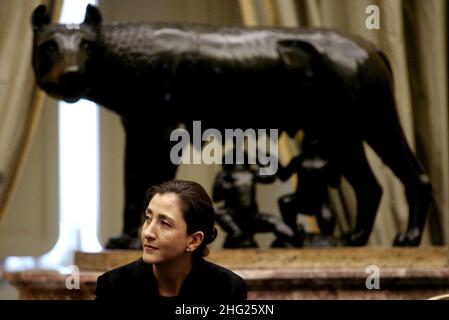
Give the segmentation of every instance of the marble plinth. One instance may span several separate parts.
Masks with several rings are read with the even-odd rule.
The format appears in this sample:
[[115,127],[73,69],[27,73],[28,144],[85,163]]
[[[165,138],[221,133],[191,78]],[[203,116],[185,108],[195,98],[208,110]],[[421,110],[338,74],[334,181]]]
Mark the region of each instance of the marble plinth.
[[95,298],[94,292],[96,285],[96,279],[102,272],[80,272],[79,277],[79,288],[75,287],[72,275],[64,274],[54,270],[32,270],[30,271],[10,272],[4,273],[4,278],[7,280],[19,290],[19,299],[24,300],[87,300]]
[[[322,249],[252,249],[230,250],[212,250],[208,260],[227,267],[242,276],[246,281],[249,289],[248,298],[253,299],[425,299],[438,295],[449,293],[448,247],[424,247],[422,248],[344,248]],[[80,268],[80,290],[70,290],[66,288],[67,276],[53,271],[31,271],[6,274],[6,278],[19,289],[23,299],[90,299],[94,297],[96,278],[105,271],[130,262],[140,257],[140,251],[106,251],[98,253],[88,253],[76,252],[75,263]],[[380,289],[367,290],[366,283],[367,277],[371,274],[365,269],[372,264],[378,268]]]
[[[380,267],[403,267],[448,266],[448,247],[395,248],[365,247],[367,248],[324,248],[314,249],[310,248],[292,249],[234,249],[212,250],[205,259],[232,269],[267,269],[290,268],[350,268],[355,267],[359,268],[374,264]],[[126,251],[110,250],[97,253],[90,253],[76,252],[75,257],[75,263],[81,270],[104,271],[133,261],[141,256],[141,251]]]

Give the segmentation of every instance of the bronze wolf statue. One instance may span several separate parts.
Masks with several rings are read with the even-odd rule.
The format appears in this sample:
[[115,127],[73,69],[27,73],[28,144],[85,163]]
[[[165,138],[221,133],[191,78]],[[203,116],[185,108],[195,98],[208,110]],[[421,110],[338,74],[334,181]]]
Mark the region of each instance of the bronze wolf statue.
[[126,132],[124,236],[108,247],[129,247],[140,225],[143,199],[148,186],[175,177],[176,167],[169,158],[171,144],[169,138],[170,131],[183,122],[187,127],[195,120],[201,120],[205,128],[274,128],[287,131],[291,136],[299,130],[319,141],[326,149],[334,167],[349,181],[355,192],[357,203],[356,223],[351,233],[344,237],[346,245],[365,245],[371,233],[382,192],[365,156],[363,141],[367,142],[404,185],[409,207],[408,228],[397,235],[393,244],[400,246],[419,246],[428,210],[433,200],[429,179],[407,143],[398,120],[392,86],[392,72],[386,57],[372,44],[360,38],[324,29],[217,27],[189,24],[143,23],[103,23],[99,10],[93,6],[87,6],[84,23],[77,25],[51,25],[45,6],[38,6],[31,17],[34,34],[33,65],[38,85],[51,96],[70,102],[83,98],[93,101],[116,113],[121,119]]

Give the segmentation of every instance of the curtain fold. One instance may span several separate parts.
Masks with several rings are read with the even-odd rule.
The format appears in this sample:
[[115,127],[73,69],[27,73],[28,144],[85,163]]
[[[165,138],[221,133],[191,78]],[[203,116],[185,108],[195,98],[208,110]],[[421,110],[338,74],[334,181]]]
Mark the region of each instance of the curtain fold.
[[404,20],[408,40],[408,54],[409,78],[412,100],[415,130],[416,152],[424,166],[429,173],[438,209],[429,218],[429,225],[430,235],[433,243],[441,244],[449,242],[449,173],[448,169],[449,161],[448,149],[449,143],[448,120],[448,95],[447,90],[448,86],[447,59],[448,55],[447,46],[447,2],[443,0],[421,1],[404,1]]
[[38,0],[29,1],[19,0],[1,0],[0,5],[0,29],[2,33],[0,40],[0,222],[13,196],[25,162],[27,158],[31,143],[39,122],[45,95],[36,85],[31,63],[32,51],[32,39],[31,16],[34,9],[40,4],[46,4],[53,16],[53,20],[57,21],[62,4],[62,0],[48,0],[44,1]]

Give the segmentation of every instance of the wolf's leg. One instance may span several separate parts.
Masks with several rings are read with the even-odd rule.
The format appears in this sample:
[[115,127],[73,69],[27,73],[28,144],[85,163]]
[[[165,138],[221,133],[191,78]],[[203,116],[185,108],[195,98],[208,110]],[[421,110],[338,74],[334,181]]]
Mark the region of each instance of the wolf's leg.
[[379,89],[383,86],[378,85],[378,89],[377,100],[370,103],[384,106],[380,109],[385,111],[375,116],[369,117],[371,120],[366,127],[365,138],[368,143],[380,157],[385,164],[390,167],[394,174],[400,179],[404,186],[409,208],[409,219],[406,231],[398,234],[395,239],[394,245],[401,246],[416,246],[420,243],[427,215],[431,206],[434,202],[429,178],[423,169],[416,157],[411,150],[402,129],[396,112],[393,94],[390,88]]
[[[424,171],[413,153],[402,134],[385,136],[381,134],[377,137],[369,140],[370,144],[379,155],[385,164],[389,166],[395,175],[400,179],[404,186],[409,208],[409,217],[407,231],[398,234],[395,239],[393,244],[397,246],[416,246],[420,244],[427,215],[433,202],[433,199],[429,177]],[[385,138],[380,141],[382,137]]]
[[123,218],[123,234],[119,237],[110,239],[106,247],[109,249],[130,249],[136,246],[139,241],[138,231],[142,223],[145,195],[147,189],[152,186],[174,178],[176,173],[177,166],[170,161],[170,146],[169,141],[166,135],[170,126],[156,128],[153,124],[150,125],[144,121],[127,122],[123,121],[124,125],[126,137],[125,162],[125,200]]
[[338,164],[341,169],[341,171],[353,188],[356,196],[357,204],[356,222],[355,229],[349,235],[345,235],[343,240],[345,244],[352,246],[364,246],[368,241],[372,230],[382,194],[382,189],[376,179],[368,163],[363,147],[362,141],[352,143],[344,147],[338,159]]

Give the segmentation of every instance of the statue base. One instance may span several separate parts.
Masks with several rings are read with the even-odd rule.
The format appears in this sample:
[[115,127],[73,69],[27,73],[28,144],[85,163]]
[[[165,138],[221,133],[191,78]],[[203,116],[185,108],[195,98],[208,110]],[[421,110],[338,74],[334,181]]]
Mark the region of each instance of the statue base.
[[[448,247],[396,248],[370,248],[344,248],[314,249],[310,248],[292,249],[244,249],[212,250],[207,260],[225,266],[242,276],[248,284],[248,299],[421,299],[425,299],[449,292],[449,280]],[[105,271],[138,259],[141,255],[141,251],[118,251],[114,250],[97,253],[76,252],[75,263],[80,268],[80,290],[67,289],[67,276],[54,271],[33,271],[5,273],[5,278],[20,290],[20,299],[93,299],[97,276]],[[374,279],[378,275],[378,282]]]

